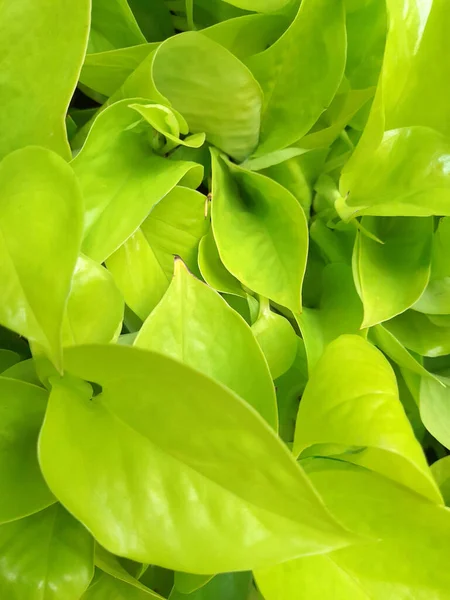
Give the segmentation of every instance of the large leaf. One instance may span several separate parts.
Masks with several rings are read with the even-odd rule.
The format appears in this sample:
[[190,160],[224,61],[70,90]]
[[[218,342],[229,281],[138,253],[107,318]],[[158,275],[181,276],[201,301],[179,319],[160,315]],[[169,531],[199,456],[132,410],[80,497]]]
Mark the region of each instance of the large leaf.
[[145,219],[154,205],[163,197],[186,175],[193,169],[198,170],[190,181],[196,187],[201,181],[201,167],[194,163],[168,160],[153,153],[150,143],[150,127],[138,113],[128,106],[140,101],[135,99],[115,103],[100,114],[94,123],[84,146],[72,163],[75,172],[80,182],[85,201],[85,230],[82,248],[85,254],[99,262],[103,262],[132,235]]
[[2,490],[0,497],[0,522],[2,523],[23,517],[39,511],[56,501],[44,481],[39,468],[36,449],[38,436],[43,420],[47,403],[47,392],[41,388],[19,381],[2,377],[0,381],[0,475]]
[[222,46],[198,32],[187,32],[171,38],[162,44],[156,52],[153,67],[153,78],[157,88],[185,118],[192,132],[206,132],[207,140],[237,160],[243,160],[251,153],[258,143],[262,96],[260,87],[248,69],[234,56]]
[[72,277],[79,251],[82,231],[82,202],[79,187],[71,169],[56,153],[37,147],[29,147],[10,154],[0,164],[0,290],[3,298],[0,307],[0,322],[7,327],[43,346],[57,367],[61,367],[61,329]]
[[256,573],[257,582],[266,600],[290,600],[297,597],[298,589],[308,599],[332,598],[338,600],[427,600],[447,600],[450,582],[447,561],[450,550],[450,519],[448,510],[431,504],[418,496],[373,472],[339,461],[319,459],[313,459],[307,467],[307,471],[312,480],[332,506],[334,511],[345,524],[370,537],[373,541],[324,555],[307,557],[284,563]]
[[162,597],[151,590],[143,586],[137,587],[128,582],[116,578],[106,573],[99,572],[92,584],[82,597],[81,600],[162,600]]
[[[434,501],[440,502],[440,496],[430,472],[420,446],[415,437],[399,399],[395,375],[387,361],[379,351],[359,336],[343,335],[330,344],[312,372],[301,401],[298,413],[293,452],[297,455],[311,447],[313,453],[343,454],[347,460],[366,466],[408,486]],[[336,445],[337,449],[328,450],[319,446]]]
[[364,307],[364,316],[363,327],[369,327],[387,320],[408,309],[415,303],[424,291],[428,283],[430,272],[433,225],[432,218],[409,218],[365,217],[361,223],[364,228],[378,238],[382,243],[371,238],[365,233],[360,233],[354,252],[354,268],[358,271],[359,291]]
[[0,592],[3,598],[10,600],[62,600],[78,600],[90,583],[94,572],[93,539],[83,526],[79,523],[58,503],[45,510],[28,517],[0,526]]
[[265,176],[242,169],[213,153],[212,210],[212,225],[220,257],[226,268],[245,285],[256,292],[299,313],[301,309],[301,289],[306,263],[308,240],[306,219],[302,209],[294,197],[283,187]]
[[288,146],[305,135],[323,111],[331,102],[339,86],[344,72],[346,48],[345,35],[345,13],[342,0],[303,0],[295,20],[281,38],[265,51],[249,59],[248,64],[262,87],[264,94],[264,101],[262,113],[260,145],[257,150],[257,156]]
[[55,381],[39,443],[40,464],[48,484],[65,506],[93,532],[97,540],[111,552],[134,560],[201,574],[248,569],[306,553],[323,552],[353,540],[331,518],[293,457],[257,413],[224,387],[186,366],[162,355],[130,347],[129,346],[79,346],[65,351],[68,372],[102,386],[103,392],[93,398],[89,385],[65,380]]
[[213,290],[190,274],[180,259],[176,260],[174,277],[168,290],[161,302],[144,323],[134,343],[135,346],[161,353],[185,363],[228,387],[254,407],[266,420],[271,426],[277,429],[277,418],[275,393],[268,366],[250,328],[240,316]]
[[[15,0],[11,2],[2,2],[0,8],[0,69],[1,73],[0,102],[2,109],[0,115],[0,159],[12,151],[27,145],[40,145],[53,150],[65,158],[70,158],[70,150],[66,135],[65,118],[67,109],[77,82],[86,47],[90,17],[90,0],[57,0],[50,3],[44,0]],[[51,31],[51,44],[48,38]]]

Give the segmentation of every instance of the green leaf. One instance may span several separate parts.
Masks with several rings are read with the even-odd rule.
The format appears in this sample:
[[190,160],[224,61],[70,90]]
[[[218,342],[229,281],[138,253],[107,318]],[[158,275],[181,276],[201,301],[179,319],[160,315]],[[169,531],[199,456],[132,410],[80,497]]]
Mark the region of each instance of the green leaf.
[[0,349],[0,373],[2,373],[17,363],[21,360],[20,355],[15,352],[10,350],[4,349]]
[[66,311],[63,323],[63,346],[87,343],[107,343],[112,341],[121,328],[124,310],[124,301],[109,272],[103,267],[94,261],[84,256],[80,256],[76,265]]
[[222,21],[210,27],[201,30],[200,33],[204,35],[223,46],[238,58],[239,60],[243,61],[254,54],[261,52],[277,40],[285,28],[288,23],[287,19],[282,15],[278,14],[250,14]]
[[252,327],[252,331],[258,342],[266,358],[273,380],[284,374],[292,365],[295,359],[297,352],[297,337],[293,329],[288,320],[284,317],[271,311],[269,302],[262,298],[260,304],[260,309],[258,317]]
[[43,346],[57,367],[61,368],[61,329],[72,277],[79,251],[82,231],[82,201],[79,187],[71,169],[56,153],[37,147],[28,147],[11,154],[0,163],[0,187],[1,191],[0,218],[0,288],[3,300],[0,306],[0,322],[7,327]]
[[83,526],[79,523],[58,503],[29,517],[0,526],[0,594],[9,600],[40,600],[44,598],[50,600],[78,600],[88,586],[93,576],[94,569],[93,550],[93,539]]
[[345,13],[342,0],[337,0],[331,3],[327,0],[303,0],[295,20],[281,38],[265,51],[249,59],[248,65],[261,85],[264,93],[264,102],[262,112],[260,143],[256,152],[258,156],[288,146],[305,135],[332,100],[339,86],[344,72],[346,48],[345,37]]
[[42,384],[37,375],[36,371],[35,360],[31,358],[17,363],[11,367],[7,369],[2,373],[2,377],[8,378],[15,379],[41,387]]
[[199,589],[187,594],[183,593],[175,586],[170,595],[168,600],[248,600],[249,595],[252,583],[252,575],[248,572],[240,573],[226,573],[217,575]]
[[400,342],[404,346],[422,356],[435,357],[450,354],[450,317],[446,315],[441,316],[425,315],[412,310],[409,310],[383,324]]
[[450,218],[442,218],[433,237],[433,242],[431,268],[430,280],[427,287],[422,295],[414,305],[412,309],[428,314],[450,314],[450,268],[448,260],[450,253]]
[[431,470],[435,479],[438,484],[442,494],[447,507],[450,503],[450,456],[445,456],[431,465]]
[[151,246],[148,242],[141,229],[139,229],[107,259],[106,264],[127,304],[141,319],[145,320],[161,299],[169,285],[169,280],[162,268]]
[[450,445],[450,389],[446,385],[442,385],[441,381],[428,378],[422,378],[420,389],[420,416],[427,430],[444,446],[449,449]]
[[307,225],[303,210],[295,199],[286,189],[263,175],[247,171],[236,166],[213,153],[212,210],[212,225],[220,257],[226,268],[243,284],[257,293],[297,312],[301,311],[301,288],[305,269],[308,244]]
[[363,314],[362,305],[355,288],[350,266],[341,263],[329,264],[323,269],[321,297],[317,308],[303,308],[302,314],[295,316],[301,330],[305,345],[308,359],[308,366],[309,372],[313,368],[328,344],[341,335],[347,333],[360,333]]
[[152,152],[149,135],[150,128],[129,105],[140,101],[135,99],[118,102],[110,106],[98,116],[81,151],[76,157],[72,164],[81,185],[85,201],[85,230],[82,248],[84,253],[98,262],[103,262],[132,235],[148,215],[152,207],[191,171],[194,171],[187,183],[196,186],[200,183],[202,176],[202,168],[194,163],[168,160]]
[[176,572],[175,574],[174,585],[177,591],[184,595],[186,594],[190,594],[196,591],[201,588],[211,580],[215,576],[211,575],[200,575],[181,572]]
[[[364,217],[361,222],[364,231],[358,234],[359,238],[354,251],[354,268],[358,270],[359,291],[364,307],[364,316],[363,327],[369,327],[389,319],[408,309],[420,298],[428,283],[430,272],[433,226],[432,218],[410,218]],[[364,230],[369,231],[384,243],[379,243],[365,234]]]
[[347,218],[361,214],[388,216],[421,216],[450,214],[450,187],[448,175],[449,153],[450,148],[448,138],[450,129],[446,99],[450,68],[442,58],[450,44],[446,33],[450,20],[445,0],[436,0],[423,7],[405,0],[388,0],[389,30],[381,75],[368,123],[357,149],[343,171],[340,187],[342,197],[340,213]]
[[148,41],[161,41],[171,36],[175,33],[169,9],[164,0],[151,0],[151,10],[149,10],[150,6],[147,0],[128,0],[128,3],[142,32]]
[[254,149],[258,142],[262,95],[259,85],[245,66],[225,48],[198,32],[186,32],[166,40],[156,51],[153,68],[153,76],[156,87],[185,118],[192,133],[205,132],[208,141],[239,161],[244,160]]
[[415,437],[399,399],[395,376],[388,362],[379,351],[359,336],[343,335],[329,345],[312,372],[301,401],[298,413],[293,452],[297,455],[312,447],[312,452],[327,453],[327,448],[321,450],[320,445],[336,445],[343,449],[339,452],[331,450],[334,454],[344,453],[345,459],[379,472],[411,488],[436,502],[440,502],[440,496],[430,472],[420,446]]
[[225,267],[220,257],[214,237],[212,229],[200,240],[198,262],[201,274],[205,281],[213,288],[222,293],[245,297],[245,293],[240,283]]
[[239,8],[251,11],[260,12],[274,12],[282,9],[288,5],[291,0],[224,0],[227,2]]
[[335,524],[294,459],[260,416],[230,391],[194,370],[165,356],[131,347],[110,345],[106,346],[82,346],[66,349],[65,358],[69,372],[101,386],[103,391],[92,400],[89,385],[70,381],[54,381],[47,412],[39,443],[39,459],[47,482],[58,497],[110,552],[138,561],[201,574],[255,568],[305,553],[322,552],[353,541],[353,537]]
[[95,53],[107,51],[119,48],[144,44],[146,41],[126,0],[92,0],[92,18],[88,48],[88,53]]
[[86,47],[90,17],[90,0],[58,0],[57,4],[39,0],[14,0],[14,2],[2,2],[0,8],[0,68],[2,75],[0,95],[0,129],[2,133],[0,143],[0,159],[15,150],[28,145],[40,145],[55,151],[66,159],[70,159],[70,149],[67,139],[65,123],[66,112],[77,82]]
[[47,392],[41,388],[12,379],[0,377],[0,444],[1,448],[0,457],[0,477],[2,484],[2,493],[0,497],[0,523],[15,520],[39,511],[56,501],[43,480],[38,464],[36,449],[38,436],[43,420],[47,404]]
[[155,43],[148,43],[126,48],[122,48],[95,53],[87,54],[80,75],[80,82],[89,88],[103,95],[108,97],[114,94],[126,80],[149,54],[156,50],[159,44]]
[[160,600],[163,598],[151,590],[143,587],[137,587],[127,582],[123,581],[105,573],[99,573],[99,575],[80,600]]
[[320,556],[305,557],[256,572],[256,580],[266,600],[292,600],[300,589],[306,598],[332,598],[336,600],[427,600],[431,598],[438,600],[447,600],[450,577],[446,567],[449,548],[450,521],[448,511],[429,502],[373,472],[341,461],[321,459],[314,459],[305,466],[310,477],[330,503],[339,519],[349,527],[357,528],[360,533],[371,537],[373,541]]
[[135,346],[170,356],[205,374],[229,388],[255,408],[273,428],[277,430],[277,418],[275,393],[268,366],[263,354],[248,325],[216,292],[190,274],[180,259],[176,260],[174,277],[165,296],[143,325],[134,343]]

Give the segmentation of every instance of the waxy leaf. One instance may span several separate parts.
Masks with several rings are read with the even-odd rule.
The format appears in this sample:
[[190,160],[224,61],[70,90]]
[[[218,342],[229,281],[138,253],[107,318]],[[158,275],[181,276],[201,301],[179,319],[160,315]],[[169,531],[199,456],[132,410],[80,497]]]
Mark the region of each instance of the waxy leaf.
[[[39,443],[40,464],[48,484],[65,506],[92,531],[98,541],[111,552],[134,560],[201,574],[254,568],[306,553],[322,552],[353,541],[332,519],[289,452],[257,413],[230,391],[196,371],[163,355],[129,346],[80,346],[66,350],[65,357],[68,372],[100,385],[103,391],[93,399],[89,385],[67,380],[55,381]],[[75,442],[83,435],[83,445]]]
[[87,530],[78,522],[58,503],[29,517],[0,526],[0,594],[9,600],[48,600],[78,600],[88,586],[93,576],[94,569],[93,540]]
[[185,32],[164,42],[156,52],[153,67],[153,76],[156,87],[185,118],[192,133],[205,132],[208,141],[239,161],[244,160],[254,149],[258,142],[262,95],[260,87],[248,69],[226,49],[198,32]]
[[201,575],[179,572],[175,572],[174,581],[174,588],[183,595],[190,594],[203,587],[209,581],[215,576],[211,575]]
[[242,9],[258,12],[274,12],[283,8],[289,4],[290,0],[224,0],[227,2]]
[[0,290],[3,298],[0,307],[0,323],[44,347],[57,368],[61,368],[61,329],[72,277],[80,247],[82,231],[82,201],[79,187],[72,170],[60,157],[51,151],[36,147],[29,147],[10,154],[0,164]]
[[[0,70],[2,74],[0,90],[0,104],[2,108],[0,116],[0,159],[15,150],[28,145],[40,145],[55,151],[66,159],[70,159],[70,149],[67,139],[65,123],[66,112],[76,84],[86,48],[90,18],[90,0],[59,0],[50,3],[44,0],[15,0],[11,2],[2,2],[0,8]],[[51,43],[48,39],[51,31]]]
[[[430,274],[433,223],[431,218],[408,218],[364,217],[361,222],[364,232],[358,234],[359,238],[354,251],[353,263],[358,272],[359,291],[364,307],[364,316],[363,327],[369,327],[387,320],[408,309],[418,300],[427,286]],[[367,235],[364,230],[366,230],[378,238],[382,243],[378,242]]]
[[244,170],[230,163],[213,153],[212,210],[212,226],[220,257],[226,268],[243,284],[257,293],[297,312],[301,311],[301,289],[306,263],[308,240],[306,219],[302,209],[294,197],[282,186],[262,175]]
[[265,51],[249,59],[248,64],[263,89],[264,99],[262,114],[260,143],[256,152],[259,156],[287,146],[304,136],[331,102],[339,86],[344,72],[346,47],[345,38],[345,14],[343,2],[339,0],[330,3],[328,0],[303,0],[295,20],[281,38]]
[[433,463],[430,468],[443,496],[445,502],[448,507],[450,503],[450,456],[446,456]]
[[[318,556],[305,557],[256,572],[256,580],[266,600],[289,600],[296,598],[299,590],[308,598],[331,598],[338,600],[407,600],[447,599],[450,579],[446,563],[450,550],[449,541],[450,523],[449,512],[445,508],[433,505],[419,496],[375,473],[341,461],[318,459],[304,462],[309,476],[332,506],[334,511],[345,524],[372,538],[370,542]],[[347,493],[352,490],[351,499]]]
[[423,378],[421,382],[420,391],[420,416],[427,430],[446,448],[450,449],[450,389],[440,381],[429,378]]
[[[189,273],[181,260],[176,260],[174,277],[168,290],[161,302],[145,321],[134,343],[135,346],[164,354],[185,363],[226,386],[254,407],[274,429],[277,429],[277,418],[275,392],[268,367],[263,354],[249,327],[241,317],[213,290]],[[209,315],[215,315],[213,320]]]
[[0,349],[0,373],[2,373],[17,363],[21,360],[20,355],[15,352],[10,350],[4,349]]
[[132,235],[145,219],[154,205],[163,197],[193,169],[195,173],[188,182],[197,186],[202,179],[201,167],[194,163],[168,160],[153,153],[150,141],[150,126],[128,105],[137,104],[137,99],[115,103],[100,114],[94,123],[84,146],[71,164],[80,182],[85,202],[84,237],[82,248],[84,253],[98,262],[103,262]]
[[55,499],[49,490],[42,477],[37,460],[37,439],[43,420],[47,404],[47,392],[41,388],[12,379],[0,377],[0,476],[2,491],[0,498],[0,523],[15,520],[39,511],[53,503]]
[[406,485],[436,502],[440,501],[439,493],[429,470],[421,448],[415,437],[399,399],[395,376],[388,362],[378,350],[359,336],[343,335],[329,345],[312,372],[301,401],[298,413],[293,452],[299,454],[311,447],[319,446],[316,452],[320,455],[320,445],[337,445],[345,455],[345,459],[377,471]]
[[297,352],[297,337],[293,329],[288,320],[284,317],[271,311],[269,302],[265,299],[261,298],[259,315],[252,327],[252,331],[258,342],[266,358],[273,380],[284,374],[292,365],[295,359]]

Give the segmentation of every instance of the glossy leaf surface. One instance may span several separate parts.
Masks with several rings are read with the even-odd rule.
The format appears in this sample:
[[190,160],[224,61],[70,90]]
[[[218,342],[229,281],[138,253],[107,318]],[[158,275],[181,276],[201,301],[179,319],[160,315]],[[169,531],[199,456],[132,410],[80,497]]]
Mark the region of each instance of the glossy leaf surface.
[[[95,535],[97,540],[110,551],[135,560],[198,573],[248,569],[307,552],[322,552],[349,542],[349,535],[335,524],[294,459],[259,416],[231,392],[199,373],[162,355],[125,346],[80,346],[66,350],[65,359],[70,373],[102,386],[103,392],[92,401],[89,384],[55,381],[39,443],[40,463],[50,487],[62,501]],[[83,446],[75,443],[82,431],[84,440]],[[167,533],[176,528],[176,539]],[[178,502],[183,489],[183,504]]]
[[399,399],[395,376],[389,364],[380,352],[359,336],[344,335],[340,337],[329,345],[312,372],[299,407],[294,444],[294,453],[298,455],[312,446],[328,444],[340,446],[343,453],[347,452],[346,459],[378,471],[410,487],[435,501],[439,501],[439,495],[420,446],[415,438]]
[[293,196],[283,187],[266,177],[240,168],[225,161],[214,153],[213,158],[212,207],[212,225],[220,257],[226,268],[242,283],[256,292],[299,313],[301,307],[301,288],[305,269],[308,244],[307,227],[304,212]]
[[[275,430],[277,423],[275,393],[267,364],[262,351],[245,321],[213,290],[190,274],[180,259],[176,260],[174,277],[168,290],[161,302],[144,323],[134,343],[135,346],[164,354],[183,362],[228,387],[254,407]],[[216,315],[213,321],[207,317],[212,314]]]
[[3,299],[0,309],[0,320],[2,324],[33,341],[42,345],[57,367],[61,367],[61,329],[72,277],[79,251],[82,232],[82,201],[79,187],[71,169],[56,153],[37,147],[29,147],[10,154],[0,164],[1,205],[0,210],[0,288]]
[[0,591],[4,597],[13,600],[41,600],[45,598],[49,600],[78,600],[88,586],[93,576],[94,567],[93,548],[93,539],[83,526],[79,523],[58,503],[29,517],[0,526]]
[[251,573],[245,572],[240,573],[227,573],[217,575],[203,586],[189,594],[182,593],[175,587],[169,597],[172,600],[248,600],[251,587],[252,579]]

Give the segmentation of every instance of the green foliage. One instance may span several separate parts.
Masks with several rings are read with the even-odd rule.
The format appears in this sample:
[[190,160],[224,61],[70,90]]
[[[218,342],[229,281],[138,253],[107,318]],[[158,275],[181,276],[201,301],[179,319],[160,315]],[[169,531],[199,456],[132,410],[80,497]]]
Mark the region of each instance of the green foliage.
[[3,0],[0,9],[0,599],[15,600],[449,600],[450,583],[450,181],[450,12],[447,0],[80,0]]

